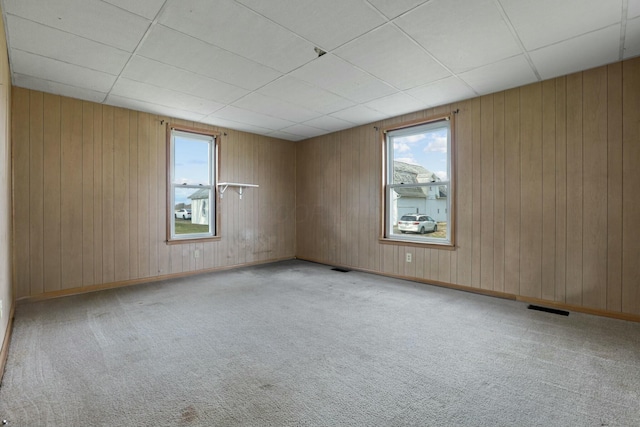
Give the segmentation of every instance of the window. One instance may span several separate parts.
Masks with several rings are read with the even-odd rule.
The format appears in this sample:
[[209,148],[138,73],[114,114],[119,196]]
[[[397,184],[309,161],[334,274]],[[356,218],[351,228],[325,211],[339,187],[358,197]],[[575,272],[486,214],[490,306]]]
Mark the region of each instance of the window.
[[217,233],[216,197],[217,149],[217,134],[183,128],[171,127],[169,132],[168,153],[169,164],[168,179],[168,207],[167,222],[168,242],[172,242],[216,237]]
[[385,190],[384,240],[401,241],[453,246],[452,200],[453,196],[453,174],[451,157],[452,147],[451,116],[447,116],[430,121],[407,125],[387,130],[385,138]]

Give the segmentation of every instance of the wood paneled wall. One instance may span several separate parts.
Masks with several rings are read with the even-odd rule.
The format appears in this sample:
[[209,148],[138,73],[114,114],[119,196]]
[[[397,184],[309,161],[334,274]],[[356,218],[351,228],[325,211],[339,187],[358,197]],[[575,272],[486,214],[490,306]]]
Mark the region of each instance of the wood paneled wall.
[[[15,223],[14,227],[17,298],[77,291],[170,275],[291,258],[295,250],[295,148],[292,142],[198,124],[14,87],[12,127]],[[259,188],[246,190],[241,201],[233,189],[229,189],[220,202],[221,236],[220,241],[169,245],[165,244],[166,196],[166,121],[187,126],[216,130],[226,133],[221,139],[220,180],[258,184]]]
[[[404,116],[297,143],[297,257],[310,260],[412,278],[604,312],[640,315],[640,58]],[[374,129],[458,109],[455,148],[457,172],[456,247],[453,251],[379,243],[381,204],[381,135]],[[414,263],[405,263],[405,253],[412,252]]]
[[[7,334],[13,305],[14,296],[12,286],[13,269],[12,264],[12,216],[11,193],[11,153],[10,134],[11,84],[9,70],[8,54],[6,49],[0,49],[0,344],[2,348],[0,352],[0,380],[4,369],[4,363],[8,346]],[[4,23],[0,18],[0,46],[6,46]]]

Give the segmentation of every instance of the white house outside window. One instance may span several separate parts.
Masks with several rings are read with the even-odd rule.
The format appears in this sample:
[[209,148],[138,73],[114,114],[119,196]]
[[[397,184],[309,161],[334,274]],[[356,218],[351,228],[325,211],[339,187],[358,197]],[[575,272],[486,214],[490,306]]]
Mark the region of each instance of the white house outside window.
[[385,216],[384,239],[392,240],[452,246],[453,242],[452,200],[453,196],[452,167],[451,155],[452,151],[452,137],[450,116],[440,119],[387,130],[385,140]]

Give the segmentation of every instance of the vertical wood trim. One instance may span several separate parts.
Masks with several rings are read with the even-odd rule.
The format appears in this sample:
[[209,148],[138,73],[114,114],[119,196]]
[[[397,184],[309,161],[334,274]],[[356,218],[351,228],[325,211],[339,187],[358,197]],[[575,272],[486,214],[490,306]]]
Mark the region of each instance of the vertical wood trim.
[[520,89],[514,89],[505,92],[505,158],[507,159],[505,167],[505,283],[504,289],[507,293],[520,294],[520,208],[521,204],[520,197],[520,134]]
[[494,221],[495,217],[494,206],[494,140],[494,95],[488,95],[481,97],[481,136],[480,140],[481,148],[480,152],[481,160],[480,166],[481,170],[480,235],[481,243],[480,262],[480,287],[484,289],[493,289],[495,284],[494,263]]
[[103,197],[102,202],[102,220],[103,256],[103,272],[102,283],[109,283],[115,281],[115,244],[114,235],[115,231],[114,226],[115,217],[114,212],[114,126],[114,114],[115,108],[110,106],[103,106],[102,131],[103,139],[102,162],[102,181],[103,185],[102,190]]
[[129,132],[130,126],[129,111],[117,107],[114,112],[114,164],[113,168],[114,190],[114,236],[115,254],[114,258],[115,266],[115,281],[129,280],[130,253],[129,242],[130,226],[129,169]]
[[82,236],[83,212],[82,155],[82,101],[61,97],[61,132],[62,164],[66,166],[61,169],[61,231],[62,243],[61,247],[62,267],[62,289],[74,288],[82,286],[83,274],[83,255],[82,251],[83,243]]
[[505,104],[504,91],[494,95],[494,149],[493,153],[494,183],[494,204],[493,215],[494,237],[493,251],[494,267],[494,281],[493,290],[500,292],[504,292],[505,237],[505,118],[504,113]]
[[556,79],[556,190],[556,223],[555,246],[556,250],[555,261],[555,301],[566,302],[566,271],[567,249],[566,235],[567,213],[567,155],[566,132],[566,77]]
[[39,92],[30,92],[29,115],[29,159],[30,172],[29,181],[29,224],[30,228],[29,243],[30,287],[30,293],[42,293],[44,289],[44,245],[44,177],[43,116],[43,94]]
[[94,201],[93,197],[94,189],[94,176],[93,172],[94,156],[94,103],[82,102],[82,251],[83,255],[82,286],[89,286],[94,284],[94,273],[95,269],[94,262],[94,211],[93,207]]
[[93,180],[94,184],[93,191],[93,218],[94,222],[93,233],[93,261],[94,265],[93,280],[94,284],[102,283],[103,275],[103,171],[103,157],[102,134],[103,127],[102,123],[103,117],[103,107],[100,105],[94,105],[93,112],[93,148],[94,152],[93,165]]
[[162,274],[159,264],[158,247],[167,235],[159,235],[158,232],[161,227],[164,232],[165,226],[159,224],[159,211],[167,208],[160,204],[158,196],[159,192],[166,191],[164,185],[157,186],[157,183],[162,182],[158,174],[157,133],[164,133],[157,116],[150,116],[149,125],[149,135],[147,149],[145,150],[148,157],[149,179],[150,185],[147,198],[149,208],[148,217],[149,255],[149,270],[150,276],[154,276]]
[[541,298],[552,301],[555,299],[556,279],[556,271],[555,267],[557,234],[556,233],[556,80],[550,80],[542,83],[542,259],[541,263],[542,275]]
[[44,212],[48,213],[44,217],[44,292],[50,292],[62,289],[61,243],[61,155],[61,97],[44,93],[43,104],[43,111],[47,112],[43,118],[44,137]]
[[567,247],[566,302],[570,304],[582,305],[583,297],[582,291],[583,271],[583,178],[583,150],[582,131],[583,127],[582,118],[582,107],[583,97],[582,74],[575,74],[567,77],[567,109],[566,113],[567,121],[567,218],[571,218],[567,223]]
[[607,73],[605,67],[583,72],[584,95],[583,100],[584,109],[583,114],[583,158],[584,182],[583,209],[582,213],[584,226],[583,237],[583,280],[582,299],[585,307],[600,309],[606,309],[607,273],[607,236],[608,232],[607,209],[607,145],[603,142],[607,140]]
[[622,312],[640,315],[640,264],[639,260],[640,248],[640,198],[637,193],[640,188],[640,168],[637,163],[640,158],[640,95],[640,57],[623,63],[623,116],[622,165],[623,191],[622,198],[623,202],[622,269]]
[[472,213],[471,217],[472,229],[472,235],[471,282],[473,287],[479,288],[481,284],[481,256],[482,240],[481,230],[482,198],[481,133],[481,101],[479,97],[471,101],[472,139],[472,180],[471,184],[472,188]]
[[30,129],[29,125],[30,107],[30,93],[24,89],[16,88],[13,93],[12,118],[13,160],[12,164],[13,176],[13,191],[14,265],[16,278],[17,298],[30,295],[31,291],[30,286],[29,244],[30,204],[30,178],[29,174],[30,170]]
[[613,311],[620,311],[622,307],[622,245],[623,239],[622,230],[622,193],[623,187],[622,174],[622,131],[623,127],[622,90],[622,64],[618,63],[608,66],[607,119],[608,132],[607,137],[608,144],[607,167],[607,291],[607,309]]
[[[167,180],[167,163],[166,146],[167,142],[165,129],[168,125],[168,118],[160,116],[154,126],[157,130],[156,137],[153,142],[156,146],[157,178],[158,179],[157,194],[158,199],[156,209],[158,213],[157,226],[157,240],[161,242],[165,242],[167,238],[166,230],[167,218],[167,190],[166,186]],[[165,274],[170,272],[170,247],[164,243],[160,243],[157,248],[158,266],[159,274]],[[164,119],[164,124],[161,123]]]
[[138,125],[139,121],[138,117],[140,113],[133,111],[129,113],[129,161],[128,170],[129,168],[129,178],[128,182],[129,188],[129,210],[126,216],[129,223],[129,278],[134,279],[140,277],[140,256],[138,248],[138,219],[140,215],[139,208],[138,177],[138,172],[139,168],[138,161]]
[[149,220],[152,208],[149,201],[151,191],[150,182],[149,153],[149,139],[151,122],[149,114],[141,113],[138,115],[137,156],[138,162],[137,166],[138,174],[138,213],[137,217],[138,241],[138,247],[139,277],[148,277],[151,275],[150,268],[150,245]]
[[465,102],[459,105],[458,117],[455,121],[456,131],[456,161],[457,167],[455,172],[456,176],[457,198],[457,208],[454,214],[457,216],[456,248],[458,253],[457,258],[457,279],[459,284],[466,286],[471,286],[472,277],[471,260],[473,255],[471,243],[472,239],[472,203],[473,199],[472,184],[473,180],[472,169],[473,160],[472,155],[471,102]]

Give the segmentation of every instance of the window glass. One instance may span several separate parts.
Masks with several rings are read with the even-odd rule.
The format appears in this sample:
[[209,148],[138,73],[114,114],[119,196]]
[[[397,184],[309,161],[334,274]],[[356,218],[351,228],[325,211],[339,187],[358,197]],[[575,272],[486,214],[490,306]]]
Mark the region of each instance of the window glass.
[[451,135],[450,120],[440,120],[388,131],[385,142],[387,151],[385,202],[386,209],[385,222],[385,239],[401,240],[448,245],[452,244],[451,222],[449,213],[451,204]]
[[215,237],[216,233],[215,186],[216,140],[214,135],[195,133],[172,128],[169,144],[170,167],[169,176],[170,193],[168,222],[169,241]]
[[181,184],[210,184],[211,177],[210,172],[211,168],[210,141],[208,141],[186,137],[178,133],[175,138],[175,164],[174,183]]

